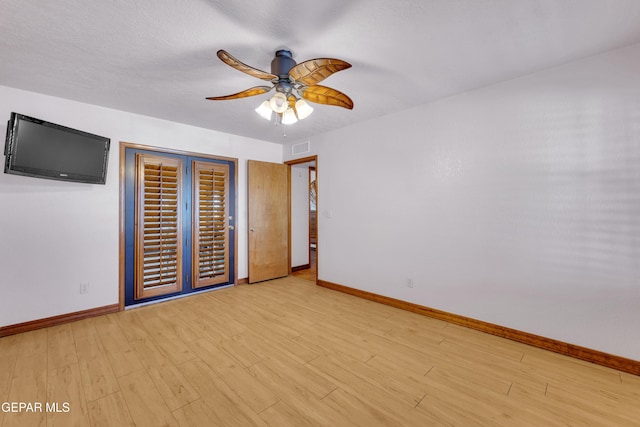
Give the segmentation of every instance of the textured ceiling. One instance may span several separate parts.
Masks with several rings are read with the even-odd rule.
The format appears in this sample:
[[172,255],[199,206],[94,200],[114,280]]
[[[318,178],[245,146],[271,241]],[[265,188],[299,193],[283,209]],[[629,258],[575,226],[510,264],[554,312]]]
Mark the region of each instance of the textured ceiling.
[[[0,0],[0,85],[4,85],[263,140],[282,142],[285,129],[288,140],[297,140],[373,118],[612,49],[640,42],[640,0],[327,0],[323,1],[247,0],[114,0],[98,1],[76,0]],[[268,71],[274,52],[280,48],[289,48],[298,62],[319,57],[336,57],[354,65],[321,83],[347,93],[355,103],[354,110],[318,105],[308,119],[289,126],[273,126],[252,110],[270,95],[227,101],[207,101],[204,97],[229,94],[264,83],[224,65],[214,53],[222,48],[249,65]]]

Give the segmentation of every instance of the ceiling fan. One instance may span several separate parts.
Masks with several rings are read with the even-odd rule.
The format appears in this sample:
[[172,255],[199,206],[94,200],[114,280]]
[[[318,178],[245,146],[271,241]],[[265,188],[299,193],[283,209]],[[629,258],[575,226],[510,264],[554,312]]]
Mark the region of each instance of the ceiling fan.
[[314,109],[305,100],[315,103],[353,109],[353,101],[345,94],[335,89],[317,84],[336,72],[352,67],[349,63],[338,59],[330,58],[321,58],[308,60],[297,64],[289,50],[277,50],[272,61],[270,73],[260,70],[243,63],[224,50],[218,50],[217,57],[226,64],[249,75],[272,83],[272,86],[256,86],[234,94],[207,98],[209,100],[226,100],[244,98],[263,94],[269,92],[275,88],[276,93],[268,101],[264,101],[255,111],[269,121],[272,117],[272,113],[276,113],[276,123],[291,124],[309,116]]

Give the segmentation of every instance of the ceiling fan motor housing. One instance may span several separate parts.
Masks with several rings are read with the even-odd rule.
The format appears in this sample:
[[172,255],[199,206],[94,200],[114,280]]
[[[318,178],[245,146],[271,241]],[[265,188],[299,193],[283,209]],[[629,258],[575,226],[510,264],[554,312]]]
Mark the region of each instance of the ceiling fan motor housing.
[[287,50],[277,50],[274,58],[271,63],[271,73],[278,76],[278,81],[275,86],[276,91],[283,93],[288,96],[292,92],[292,87],[288,72],[296,65],[296,61],[293,59],[291,51]]
[[288,72],[296,65],[296,61],[293,59],[291,51],[287,50],[279,50],[275,52],[275,57],[271,63],[271,73],[278,76],[280,80],[286,79],[288,81],[289,77]]

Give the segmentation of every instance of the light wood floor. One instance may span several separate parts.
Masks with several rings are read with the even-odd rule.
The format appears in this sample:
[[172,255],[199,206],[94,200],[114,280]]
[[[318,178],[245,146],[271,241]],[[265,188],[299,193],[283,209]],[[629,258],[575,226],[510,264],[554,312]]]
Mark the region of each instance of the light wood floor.
[[315,286],[312,282],[291,277],[254,285],[245,285],[0,339],[0,402],[53,402],[70,404],[69,413],[0,413],[0,426],[128,426],[212,426],[221,425],[248,426],[418,426],[441,425],[471,426],[640,425],[640,378],[379,304]]
[[291,275],[298,278],[308,280],[315,282],[317,278],[317,263],[316,250],[312,250],[310,253],[310,261],[309,268],[297,271],[292,273]]

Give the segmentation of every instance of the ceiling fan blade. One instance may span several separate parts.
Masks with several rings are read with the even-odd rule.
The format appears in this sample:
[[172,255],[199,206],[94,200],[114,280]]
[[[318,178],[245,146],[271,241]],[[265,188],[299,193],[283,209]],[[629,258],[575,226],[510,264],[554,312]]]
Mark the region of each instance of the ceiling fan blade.
[[257,86],[234,94],[222,96],[214,97],[209,97],[205,99],[212,100],[226,100],[243,98],[263,94],[268,92],[273,89],[273,87],[265,86]]
[[293,67],[289,72],[289,76],[295,81],[299,82],[305,85],[315,85],[333,74],[337,72],[351,67],[351,64],[341,60],[332,58],[319,58],[302,62]]
[[301,91],[301,96],[308,101],[316,103],[344,107],[342,108],[353,109],[354,103],[346,94],[332,88],[319,85],[313,85],[305,88]]
[[274,79],[278,79],[276,75],[257,69],[241,62],[224,50],[219,50],[217,53],[218,58],[228,65],[236,69],[249,75],[263,80],[271,81]]

